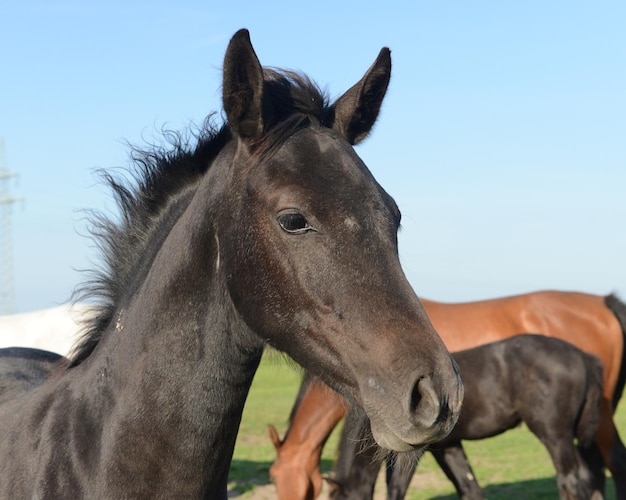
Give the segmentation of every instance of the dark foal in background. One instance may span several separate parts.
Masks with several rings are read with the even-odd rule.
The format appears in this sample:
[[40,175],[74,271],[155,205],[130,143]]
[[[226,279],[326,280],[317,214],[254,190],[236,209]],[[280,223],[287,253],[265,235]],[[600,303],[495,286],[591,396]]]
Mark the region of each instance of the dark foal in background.
[[96,218],[94,231],[102,248],[104,268],[91,279],[86,294],[99,300],[98,310],[68,366],[36,387],[26,389],[0,405],[0,498],[227,498],[227,479],[243,407],[265,345],[272,344],[368,413],[375,438],[381,446],[399,451],[418,449],[445,436],[457,420],[463,393],[456,366],[400,268],[397,244],[400,213],[392,198],[380,187],[352,147],[368,134],[377,117],[391,74],[390,50],[384,49],[358,83],[331,104],[304,75],[263,69],[244,29],[231,38],[224,60],[222,92],[226,123],[215,128],[207,125],[193,142],[177,135],[171,150],[135,151],[136,169],[130,182],[106,176],[119,202],[120,216]]
[[[463,303],[446,303],[423,299],[422,303],[435,327],[449,350],[459,351],[507,338],[523,332],[537,332],[543,335],[561,339],[600,359],[603,366],[603,393],[600,411],[600,420],[593,447],[580,449],[593,472],[593,490],[602,496],[605,488],[605,465],[611,470],[618,498],[626,499],[626,451],[613,420],[613,413],[622,394],[626,377],[623,346],[626,333],[626,304],[613,294],[602,296],[576,292],[554,291],[539,291],[520,295]],[[341,419],[347,406],[341,396],[328,390],[320,380],[302,386],[300,395],[293,409],[289,427],[282,441],[274,431],[271,437],[278,454],[270,472],[280,500],[309,500],[315,498],[321,490],[322,479],[319,464],[320,448]]]
[[[581,447],[590,447],[598,427],[602,385],[602,367],[599,360],[560,340],[537,335],[527,334],[453,354],[459,366],[465,387],[465,395],[461,416],[451,433],[441,441],[430,446],[429,450],[455,487],[460,498],[467,500],[483,499],[483,494],[464,452],[461,441],[489,438],[513,428],[524,422],[547,448],[557,473],[556,478],[560,499],[588,500],[592,498],[591,472],[577,450],[575,439]],[[366,446],[369,434],[367,419],[359,410],[347,418],[342,437],[334,482],[333,499],[372,499],[374,486],[383,458],[374,445]],[[404,498],[417,464],[417,458],[400,455],[390,461],[387,471],[388,500],[399,500]]]

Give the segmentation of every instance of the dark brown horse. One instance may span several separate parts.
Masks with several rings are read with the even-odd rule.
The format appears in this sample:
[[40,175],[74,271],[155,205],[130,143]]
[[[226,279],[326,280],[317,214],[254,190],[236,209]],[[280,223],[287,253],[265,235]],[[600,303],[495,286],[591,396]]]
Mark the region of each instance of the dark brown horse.
[[[528,294],[477,302],[450,304],[421,299],[423,304],[434,325],[450,351],[462,350],[506,338],[522,332],[536,331],[544,335],[562,339],[599,358],[603,365],[603,395],[600,412],[600,423],[595,440],[597,447],[584,451],[594,455],[585,457],[592,467],[598,492],[604,490],[603,462],[611,470],[620,498],[626,498],[626,452],[613,421],[613,411],[622,394],[626,372],[623,361],[626,324],[626,305],[612,295],[605,297],[573,292],[542,291]],[[302,397],[300,409],[294,407],[292,423],[284,441],[278,441],[278,458],[272,469],[280,498],[315,498],[311,495],[303,497],[291,482],[292,478],[298,477],[301,485],[305,476],[310,484],[320,484],[319,462],[315,463],[299,455],[325,441],[345,410],[345,404],[339,394],[331,398],[319,383],[311,383]],[[318,403],[315,418],[325,413],[331,416],[326,427],[310,427],[310,418],[304,409]],[[290,435],[295,434],[308,443],[299,452],[291,442]],[[282,467],[288,467],[292,470],[289,476],[281,472]],[[299,473],[295,473],[293,463],[300,464]],[[293,428],[307,429],[307,435],[302,431]]]
[[65,367],[68,360],[59,354],[44,350],[20,347],[0,348],[0,403],[18,396],[42,384],[54,370],[60,370]]
[[[461,372],[465,388],[465,395],[461,415],[455,427],[447,437],[429,448],[463,500],[482,500],[483,493],[464,453],[461,440],[476,440],[494,436],[525,423],[547,449],[554,464],[559,495],[562,500],[590,500],[592,496],[592,475],[584,459],[578,452],[575,442],[583,449],[591,446],[598,427],[603,371],[600,361],[564,341],[539,335],[525,334],[453,354]],[[378,453],[375,445],[363,446],[370,434],[366,417],[358,409],[344,428],[334,482],[337,486],[330,496],[335,500],[371,500],[383,455]],[[404,499],[417,464],[415,457],[407,458],[401,454],[388,467],[388,500]]]
[[367,135],[376,119],[389,82],[391,66],[390,51],[384,48],[362,79],[331,105],[306,76],[262,68],[244,29],[231,38],[224,61],[222,92],[226,123],[215,128],[208,125],[194,142],[177,136],[172,150],[138,152],[133,182],[108,177],[120,206],[119,217],[95,219],[105,268],[91,280],[89,291],[101,301],[86,335],[63,372],[0,406],[0,498],[226,498],[228,473],[243,406],[266,343],[286,353],[368,413],[376,440],[384,447],[400,451],[419,448],[446,435],[457,420],[463,391],[455,364],[401,270],[396,239],[401,216],[393,200],[374,179],[352,147]]

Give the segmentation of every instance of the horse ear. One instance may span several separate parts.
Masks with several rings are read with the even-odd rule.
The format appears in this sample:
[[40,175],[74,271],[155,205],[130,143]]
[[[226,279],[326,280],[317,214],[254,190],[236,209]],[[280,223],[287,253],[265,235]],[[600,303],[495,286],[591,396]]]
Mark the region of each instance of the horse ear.
[[380,52],[376,60],[359,82],[352,87],[337,100],[331,109],[332,128],[340,134],[353,145],[359,143],[367,136],[378,116],[382,102],[387,90],[391,74],[391,59],[390,50],[385,47]]
[[252,140],[258,138],[263,131],[263,70],[252,46],[248,30],[242,28],[232,37],[226,51],[223,69],[223,81],[222,92],[223,104],[230,127],[235,132],[244,140]]
[[268,427],[269,436],[276,450],[279,451],[283,443],[282,442],[279,437],[278,433],[276,429],[273,425],[269,424]]

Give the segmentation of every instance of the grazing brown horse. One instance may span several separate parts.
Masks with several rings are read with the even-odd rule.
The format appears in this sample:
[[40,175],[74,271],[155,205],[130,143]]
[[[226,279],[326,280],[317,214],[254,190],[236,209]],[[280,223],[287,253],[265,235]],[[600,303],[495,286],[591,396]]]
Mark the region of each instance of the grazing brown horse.
[[[306,374],[300,389],[291,419],[291,425],[284,440],[280,440],[278,433],[274,426],[268,426],[270,438],[277,452],[277,457],[269,471],[271,480],[277,487],[277,491],[280,499],[309,499],[316,498],[322,490],[323,480],[319,467],[322,451],[330,432],[343,417],[347,409],[345,400],[318,379]],[[312,385],[316,386],[314,390],[309,390]]]
[[[525,423],[547,449],[556,471],[557,488],[561,500],[592,500],[592,474],[576,446],[582,449],[591,446],[598,426],[603,371],[600,360],[561,340],[540,335],[524,334],[452,354],[463,376],[465,393],[461,415],[450,435],[428,448],[455,487],[461,500],[483,500],[483,492],[463,450],[462,440],[477,440],[492,437]],[[359,409],[351,409],[343,430],[331,495],[332,500],[366,500],[372,498],[383,455],[371,441],[367,419]],[[387,461],[387,500],[400,500],[404,499],[417,464],[417,457],[400,454]]]
[[130,180],[108,176],[121,213],[94,220],[105,267],[91,280],[88,292],[99,299],[88,330],[63,371],[0,405],[0,498],[196,498],[226,499],[229,468],[246,398],[265,346],[272,344],[367,412],[377,441],[384,447],[400,451],[420,448],[445,436],[457,421],[463,392],[456,364],[429,320],[400,266],[397,243],[400,213],[394,201],[376,181],[352,147],[368,134],[376,119],[390,79],[391,53],[385,47],[359,81],[332,104],[305,75],[262,68],[245,29],[231,38],[224,59],[222,93],[225,122],[215,127],[210,120],[195,140],[176,134],[171,148],[135,152],[137,161]]
[[[603,463],[611,470],[619,498],[626,498],[626,452],[613,421],[613,412],[624,388],[625,373],[623,360],[626,325],[626,305],[613,295],[605,297],[575,292],[542,291],[521,295],[476,302],[450,304],[421,299],[433,324],[450,351],[459,351],[507,338],[522,332],[538,332],[543,335],[562,339],[599,358],[603,365],[603,394],[600,411],[600,423],[594,440],[601,456],[586,456],[586,460],[592,467],[598,491],[604,492],[604,478]],[[280,469],[291,465],[295,460],[308,466],[298,475],[308,477],[310,484],[318,484],[320,480],[319,461],[314,463],[298,456],[290,438],[296,426],[307,431],[294,431],[307,444],[302,450],[314,449],[317,444],[324,441],[341,418],[345,405],[339,395],[329,396],[320,382],[308,384],[301,398],[301,408],[310,400],[319,403],[315,415],[326,414],[331,415],[326,427],[317,426],[314,433],[305,410],[294,408],[290,429],[284,441],[278,442],[277,453],[278,457],[272,469],[280,498],[314,498],[314,496],[295,496],[289,478],[284,479]],[[281,458],[291,456],[291,461]]]

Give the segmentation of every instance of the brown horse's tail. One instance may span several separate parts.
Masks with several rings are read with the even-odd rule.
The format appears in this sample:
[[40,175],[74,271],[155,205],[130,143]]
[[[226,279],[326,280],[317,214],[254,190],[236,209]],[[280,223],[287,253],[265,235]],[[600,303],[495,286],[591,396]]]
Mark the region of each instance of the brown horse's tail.
[[619,299],[615,294],[609,294],[604,300],[607,307],[615,316],[621,326],[624,337],[624,348],[622,354],[622,359],[617,382],[612,401],[613,409],[614,411],[621,398],[626,382],[626,304]]
[[594,442],[595,435],[600,423],[600,408],[602,397],[603,375],[603,369],[601,361],[596,357],[583,352],[585,369],[587,376],[587,386],[584,404],[580,412],[576,426],[576,435],[579,446],[587,448]]

